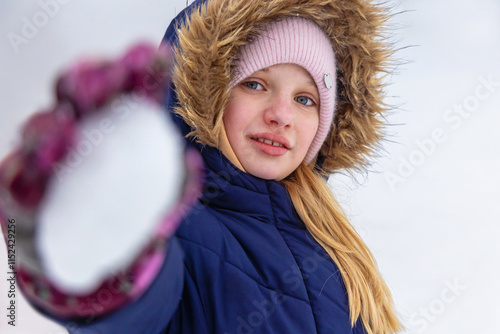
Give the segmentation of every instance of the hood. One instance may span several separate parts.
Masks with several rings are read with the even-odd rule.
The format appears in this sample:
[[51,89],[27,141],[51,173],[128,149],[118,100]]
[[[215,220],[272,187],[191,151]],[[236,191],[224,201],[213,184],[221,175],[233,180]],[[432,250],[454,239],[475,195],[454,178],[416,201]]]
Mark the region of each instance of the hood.
[[251,41],[267,23],[289,16],[299,16],[315,22],[329,37],[335,50],[337,65],[337,103],[334,120],[330,132],[321,149],[316,164],[323,174],[328,175],[340,169],[360,170],[368,164],[368,160],[382,136],[383,118],[387,108],[382,99],[384,90],[383,77],[388,71],[388,61],[392,51],[384,37],[384,27],[389,17],[386,9],[374,5],[371,1],[353,0],[200,0],[193,3],[175,18],[166,32],[164,40],[174,46],[175,55],[168,106],[178,117],[177,122],[187,136],[202,144],[219,147],[219,135],[221,130],[223,113],[228,102],[235,65],[240,48]]

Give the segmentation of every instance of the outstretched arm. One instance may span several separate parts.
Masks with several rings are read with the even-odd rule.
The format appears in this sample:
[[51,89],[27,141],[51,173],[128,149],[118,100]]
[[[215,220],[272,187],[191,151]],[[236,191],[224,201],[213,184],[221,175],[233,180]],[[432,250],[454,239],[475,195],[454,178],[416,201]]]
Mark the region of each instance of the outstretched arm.
[[182,252],[173,235],[183,215],[194,201],[200,187],[200,161],[196,153],[184,148],[182,137],[169,124],[169,118],[160,106],[168,80],[168,68],[171,60],[168,48],[154,49],[146,45],[138,45],[117,61],[82,61],[60,76],[56,86],[57,102],[50,110],[36,114],[29,119],[23,130],[21,145],[0,164],[0,219],[4,228],[12,218],[16,221],[18,254],[16,266],[18,284],[31,303],[67,326],[78,323],[86,328],[132,328],[133,319],[152,329],[167,325],[157,324],[152,319],[161,319],[164,323],[173,312],[180,297],[183,275]]

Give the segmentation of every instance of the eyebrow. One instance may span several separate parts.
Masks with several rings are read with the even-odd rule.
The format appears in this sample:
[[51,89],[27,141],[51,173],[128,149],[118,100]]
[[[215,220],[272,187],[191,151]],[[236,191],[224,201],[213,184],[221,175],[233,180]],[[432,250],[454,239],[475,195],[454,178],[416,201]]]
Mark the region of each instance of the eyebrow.
[[[317,86],[310,74],[308,71],[309,76],[306,83],[309,85],[314,87],[317,88]],[[255,72],[255,73],[260,72],[265,72],[265,73],[269,72],[269,67],[265,67],[261,69]]]
[[312,78],[308,78],[307,83],[310,85],[315,87],[316,88],[317,88],[316,84]]
[[311,76],[310,73],[306,81],[306,84],[313,87],[317,89],[317,86],[314,80]]

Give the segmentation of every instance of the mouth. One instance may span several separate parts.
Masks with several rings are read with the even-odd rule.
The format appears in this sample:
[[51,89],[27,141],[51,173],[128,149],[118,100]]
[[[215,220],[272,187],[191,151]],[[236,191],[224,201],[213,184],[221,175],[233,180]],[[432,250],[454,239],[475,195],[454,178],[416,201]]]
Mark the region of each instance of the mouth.
[[256,140],[260,142],[275,146],[280,147],[285,147],[284,145],[278,142],[274,142],[270,140],[259,138],[252,138],[250,139]]
[[281,136],[271,133],[262,133],[249,136],[249,139],[251,139],[257,149],[268,155],[273,156],[279,156],[283,155],[291,149],[290,143],[285,137]]
[[267,133],[269,132],[264,133],[259,133],[248,136],[253,140],[269,145],[277,147],[281,147],[286,149],[290,149],[291,146],[287,138],[284,137],[273,133]]

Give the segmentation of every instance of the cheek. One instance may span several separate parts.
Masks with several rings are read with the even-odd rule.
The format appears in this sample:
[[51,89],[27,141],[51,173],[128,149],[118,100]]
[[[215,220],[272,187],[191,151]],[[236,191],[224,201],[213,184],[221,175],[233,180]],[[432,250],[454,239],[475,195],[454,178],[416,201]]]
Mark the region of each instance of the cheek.
[[228,130],[234,121],[235,115],[233,104],[229,103],[224,112],[223,119],[224,123],[226,126],[226,131]]
[[232,123],[237,123],[239,119],[240,119],[242,114],[244,114],[241,107],[241,103],[237,102],[239,100],[231,99],[226,108],[224,114],[223,119],[225,122]]
[[305,124],[302,128],[302,136],[303,140],[307,141],[309,145],[311,144],[317,132],[319,125],[318,121],[319,122],[317,117],[313,117],[312,119],[306,120],[301,124]]
[[243,126],[245,123],[244,115],[244,111],[236,107],[234,103],[230,103],[227,107],[224,114],[223,119],[226,134],[232,146],[236,144],[235,140],[239,139],[239,135],[243,130]]

